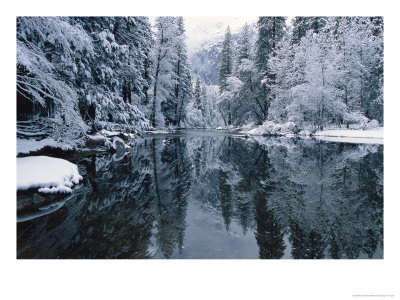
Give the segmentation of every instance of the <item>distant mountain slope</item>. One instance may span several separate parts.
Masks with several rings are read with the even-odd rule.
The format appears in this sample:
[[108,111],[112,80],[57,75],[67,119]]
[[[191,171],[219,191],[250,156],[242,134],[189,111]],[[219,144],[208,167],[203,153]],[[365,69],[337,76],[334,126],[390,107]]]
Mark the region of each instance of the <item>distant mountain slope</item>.
[[[190,56],[190,60],[192,71],[194,75],[200,76],[201,80],[210,85],[218,85],[218,79],[220,58],[224,36],[219,37],[214,39],[203,43],[200,49],[193,52]],[[236,55],[236,50],[240,34],[236,33],[232,35],[233,46],[234,54],[234,58]],[[252,44],[254,44],[256,36],[256,24],[251,24],[250,28]]]

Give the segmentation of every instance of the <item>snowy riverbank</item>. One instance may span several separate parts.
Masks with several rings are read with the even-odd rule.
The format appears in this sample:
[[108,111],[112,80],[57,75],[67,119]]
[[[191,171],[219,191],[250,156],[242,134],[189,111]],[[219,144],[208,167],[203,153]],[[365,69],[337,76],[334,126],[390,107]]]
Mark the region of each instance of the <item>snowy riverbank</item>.
[[26,190],[34,188],[38,188],[38,191],[42,193],[72,193],[72,186],[79,183],[79,181],[83,179],[78,170],[77,166],[74,164],[62,159],[45,156],[30,156],[32,157],[17,158],[17,190]]
[[94,135],[87,135],[82,145],[78,146],[72,141],[68,142],[70,143],[57,141],[51,138],[45,138],[40,140],[27,138],[17,138],[17,156],[36,155],[42,154],[46,155],[53,150],[57,150],[66,152],[71,151],[80,151],[90,149],[98,149],[109,150],[111,146],[116,151],[115,140],[117,139],[121,141],[125,144],[125,148],[129,148],[128,144],[130,140],[136,138],[135,134],[115,131],[108,131],[103,129]]
[[46,147],[47,147],[55,149],[60,149],[65,151],[72,150],[73,146],[69,144],[56,141],[55,140],[50,138],[46,138],[41,140],[29,139],[23,139],[17,138],[17,155],[22,154],[30,154],[28,153],[39,151]]
[[366,130],[342,129],[330,130],[318,131],[312,135],[320,140],[335,142],[355,143],[364,144],[383,144],[384,140],[383,138],[384,134],[384,127],[378,127],[378,128]]
[[355,143],[364,144],[383,144],[383,127],[377,127],[369,128],[365,126],[366,129],[361,129],[353,128],[349,129],[331,128],[322,131],[300,130],[294,123],[290,122],[282,124],[277,124],[271,121],[266,121],[260,126],[250,129],[244,128],[239,131],[242,134],[255,137],[258,136],[265,136],[304,137],[313,137],[320,140],[335,142]]

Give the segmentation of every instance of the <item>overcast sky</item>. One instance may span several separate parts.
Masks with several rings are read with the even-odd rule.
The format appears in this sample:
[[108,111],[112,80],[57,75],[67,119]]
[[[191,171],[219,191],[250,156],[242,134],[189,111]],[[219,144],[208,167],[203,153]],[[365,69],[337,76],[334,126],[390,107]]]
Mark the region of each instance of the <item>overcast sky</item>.
[[[246,23],[251,24],[257,22],[259,16],[252,16],[242,17],[238,16],[226,17],[215,17],[217,16],[207,17],[194,16],[192,17],[184,17],[187,40],[187,43],[189,55],[199,48],[203,42],[207,41],[212,40],[218,37],[223,36],[228,25],[230,26],[232,33],[237,33]],[[154,26],[155,18],[157,17],[150,17],[150,21]],[[288,16],[287,22],[288,24],[292,18]]]
[[233,17],[184,17],[186,32],[188,49],[189,53],[199,47],[204,41],[211,40],[219,36],[223,36],[228,25],[230,26],[232,32],[234,33],[238,32],[240,28],[244,26],[246,22],[249,24],[257,22],[258,18],[257,16],[251,17],[240,17],[237,16]]
[[[187,44],[189,53],[191,53],[198,48],[199,48],[204,41],[215,39],[216,37],[223,36],[228,25],[230,26],[232,32],[234,33],[238,32],[242,26],[246,23],[250,24],[258,21],[258,16],[250,17],[241,17],[237,16],[231,17],[201,17],[197,16],[195,17],[184,17],[187,40]],[[150,17],[150,21],[154,26],[155,17]]]

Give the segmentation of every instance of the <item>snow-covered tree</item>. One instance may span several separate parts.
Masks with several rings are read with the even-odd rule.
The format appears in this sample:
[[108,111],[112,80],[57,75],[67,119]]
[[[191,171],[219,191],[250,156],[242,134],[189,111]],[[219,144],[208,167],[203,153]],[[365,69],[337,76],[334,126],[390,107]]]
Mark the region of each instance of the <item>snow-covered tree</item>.
[[179,32],[177,47],[177,54],[176,71],[177,83],[175,89],[175,96],[177,103],[175,107],[176,111],[176,121],[178,126],[180,126],[181,122],[184,121],[185,117],[184,111],[192,96],[192,78],[189,64],[187,51],[186,40],[183,17],[177,17],[178,34]]
[[201,96],[201,87],[200,80],[201,79],[197,78],[194,90],[194,102],[195,106],[198,110],[202,110],[203,108]]
[[185,33],[183,17],[178,17],[171,20],[172,24],[175,28],[170,29],[176,33],[176,36],[171,36],[173,47],[169,50],[173,52],[169,55],[173,60],[173,65],[175,73],[175,82],[173,94],[165,98],[165,100],[161,102],[161,109],[164,116],[167,126],[179,126],[181,121],[185,118],[184,112],[186,106],[190,100],[192,94],[191,91],[191,75],[189,66],[185,38],[186,40]]
[[325,26],[328,19],[329,18],[323,17],[294,17],[291,22],[293,27],[293,32],[291,41],[295,44],[299,44],[300,40],[304,37],[309,30],[310,30],[315,33],[319,33],[324,26]]
[[270,58],[275,56],[278,49],[279,43],[285,33],[286,22],[286,17],[260,17],[257,24],[258,28],[258,37],[256,43],[256,49],[255,62],[259,72],[262,82],[260,88],[260,96],[262,100],[261,106],[262,108],[260,112],[263,116],[263,121],[265,121],[268,117],[270,103],[274,101],[276,95],[271,92],[271,87],[275,84],[276,74],[272,73],[269,66],[268,61]]
[[181,17],[158,17],[156,20],[156,29],[155,46],[153,52],[153,63],[154,67],[153,74],[154,79],[153,86],[153,98],[150,117],[153,127],[174,126],[180,126],[181,122],[184,121],[186,108],[192,96],[192,88],[190,68],[188,62],[185,32],[183,18]]
[[219,73],[219,84],[221,94],[226,88],[227,86],[227,78],[232,74],[233,70],[233,53],[231,37],[231,31],[229,25],[226,30],[226,31],[223,44],[223,48],[221,53],[221,57]]
[[[90,68],[90,76],[86,79],[82,78],[77,83],[81,97],[80,102],[81,112],[85,119],[90,121],[95,129],[105,128],[112,129],[112,128],[136,132],[148,128],[148,122],[138,106],[142,100],[146,98],[145,92],[148,87],[149,80],[146,76],[145,62],[149,54],[151,44],[150,25],[147,18],[137,17],[95,17],[79,17],[74,19],[75,23],[80,25],[87,30],[93,40],[95,55],[89,64]],[[79,66],[84,68],[85,64]]]
[[165,123],[164,117],[161,112],[161,104],[162,102],[166,113],[168,121],[174,117],[167,114],[172,111],[169,106],[170,99],[174,97],[176,82],[176,74],[174,68],[177,60],[176,45],[178,32],[174,17],[158,17],[156,20],[156,27],[155,46],[153,50],[154,73],[153,74],[154,79],[151,112],[150,120],[153,127],[163,127]]
[[18,113],[27,113],[24,118],[30,118],[29,115],[42,116],[51,123],[53,130],[52,134],[54,138],[74,144],[82,140],[87,128],[79,113],[78,104],[78,94],[73,83],[77,75],[81,57],[94,57],[94,51],[90,36],[79,26],[71,26],[68,18],[50,17],[19,17],[17,21],[17,93]]
[[285,34],[274,55],[268,61],[270,72],[275,74],[274,81],[266,79],[275,97],[271,102],[270,118],[277,122],[294,121],[299,125],[306,124],[321,126],[332,123],[337,124],[365,123],[369,119],[375,118],[382,122],[382,75],[382,36],[383,30],[380,21],[373,18],[340,17],[330,18],[295,18],[293,30]]
[[251,43],[250,36],[250,28],[248,24],[245,24],[240,33],[240,35],[237,47],[238,47],[237,60],[236,66],[240,65],[243,59],[251,59],[252,53]]

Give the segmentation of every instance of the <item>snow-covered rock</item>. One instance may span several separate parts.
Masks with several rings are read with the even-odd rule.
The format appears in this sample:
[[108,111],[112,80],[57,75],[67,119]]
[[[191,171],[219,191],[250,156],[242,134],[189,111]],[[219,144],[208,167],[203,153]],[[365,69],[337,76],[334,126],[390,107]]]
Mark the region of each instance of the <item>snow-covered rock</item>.
[[297,134],[299,131],[297,127],[293,122],[289,122],[282,124],[277,124],[271,121],[265,121],[264,123],[256,128],[253,129],[248,132],[251,135],[267,136],[274,135],[281,135],[281,136]]
[[311,134],[311,132],[307,130],[300,130],[302,131],[298,132],[298,135],[301,136],[310,136]]
[[72,193],[72,185],[79,183],[79,181],[83,179],[78,170],[76,165],[63,159],[55,158],[44,156],[28,156],[30,157],[17,158],[17,190],[26,190],[32,188],[38,188],[38,191],[42,193]]
[[117,136],[121,133],[119,132],[113,131],[109,131],[105,129],[103,129],[99,132],[103,135],[107,137],[110,137]]
[[361,124],[359,127],[359,129],[365,130],[374,129],[379,127],[379,122],[376,120],[370,120],[369,122]]
[[118,154],[122,154],[124,153],[126,149],[130,148],[130,146],[126,144],[125,143],[120,137],[115,136],[111,139],[113,140],[105,139],[105,146],[110,150],[117,152]]
[[103,129],[100,132],[101,135],[107,138],[119,137],[120,138],[124,140],[128,140],[136,138],[135,137],[135,135],[131,133],[128,133],[120,131],[110,131]]
[[89,148],[92,148],[98,146],[103,146],[105,143],[106,137],[100,134],[95,134],[97,135],[87,135],[86,143],[85,146]]

